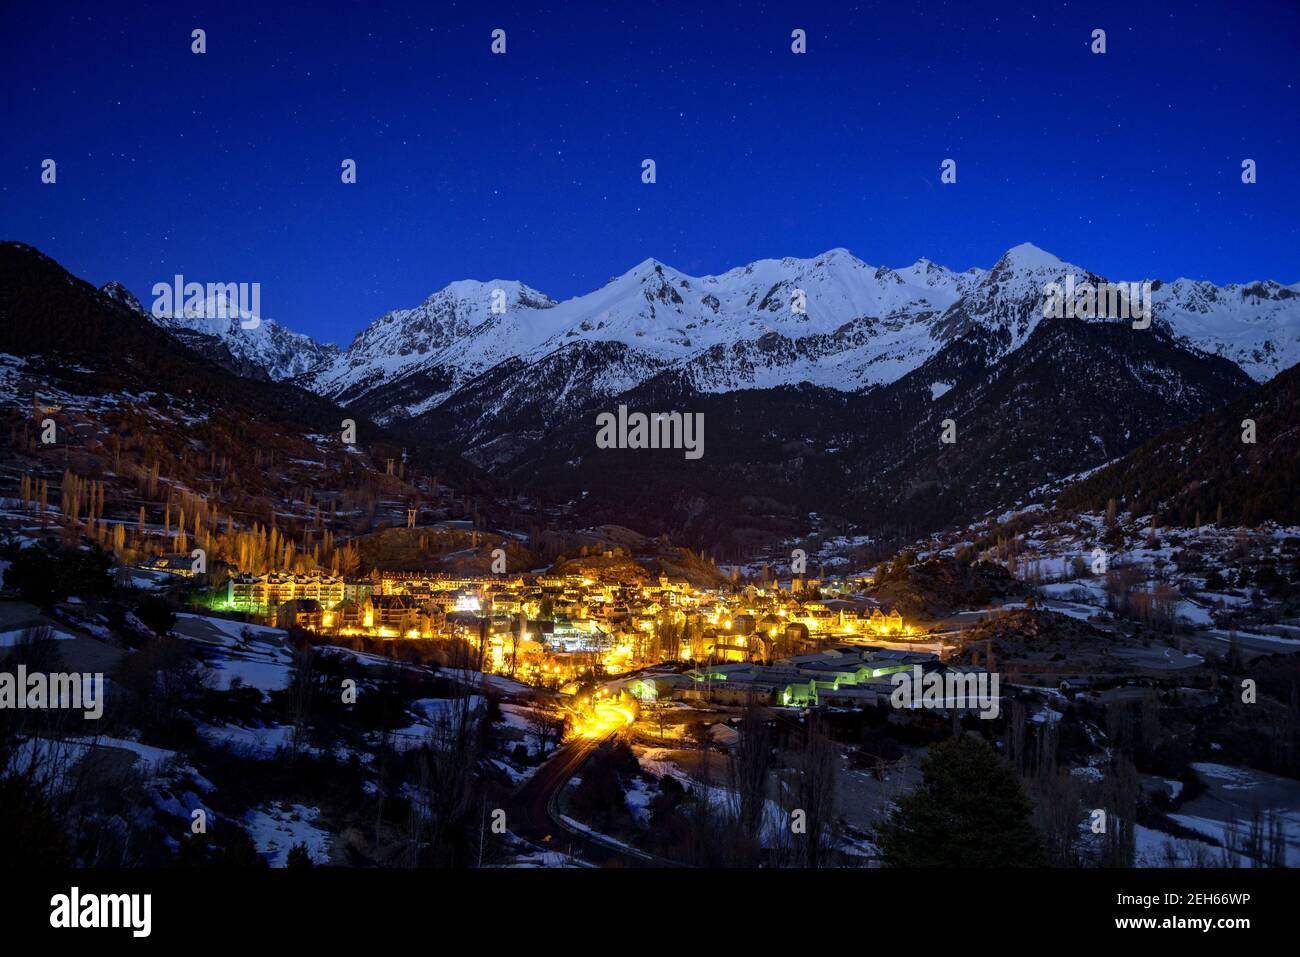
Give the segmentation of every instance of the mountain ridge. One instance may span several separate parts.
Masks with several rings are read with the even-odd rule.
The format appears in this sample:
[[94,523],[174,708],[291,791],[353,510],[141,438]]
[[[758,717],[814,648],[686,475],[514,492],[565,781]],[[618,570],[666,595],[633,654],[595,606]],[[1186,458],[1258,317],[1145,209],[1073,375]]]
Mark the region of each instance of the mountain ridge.
[[[382,430],[417,453],[464,454],[467,468],[552,503],[579,502],[594,519],[736,548],[776,530],[795,530],[816,513],[834,513],[883,535],[899,535],[983,512],[1027,490],[1121,457],[1155,435],[1249,392],[1254,383],[1232,360],[1185,345],[1161,323],[1135,330],[1130,322],[1043,318],[1032,310],[1035,287],[1060,271],[1059,261],[1023,245],[1008,252],[993,268],[960,277],[920,262],[905,276],[869,268],[846,252],[743,269],[705,283],[650,260],[608,285],[606,327],[591,324],[586,337],[551,319],[561,305],[520,284],[509,289],[504,313],[480,302],[478,316],[459,314],[454,298],[436,299],[419,320],[448,330],[458,345],[466,335],[490,341],[509,329],[530,332],[536,351],[481,354],[482,373],[419,362],[379,390],[362,390],[347,410],[373,422],[396,386],[414,413]],[[163,383],[175,393],[257,404],[335,429],[342,413],[335,401],[287,382],[238,380],[185,338],[148,317],[119,285],[96,290],[29,246],[0,245],[0,316],[6,318],[0,349],[90,370],[116,388]],[[704,463],[685,462],[680,455],[597,449],[593,441],[592,416],[618,406],[699,412],[708,422]],[[818,273],[824,284],[809,301],[815,304],[893,292],[893,303],[915,303],[916,278],[927,277],[940,292],[925,298],[926,317],[897,313],[885,321],[870,316],[832,328],[836,316],[784,312],[780,279]],[[722,302],[744,301],[774,320],[753,342],[716,341],[703,350],[673,341],[683,330],[668,324],[691,296],[708,311],[711,292]],[[856,390],[785,378],[772,371],[860,353],[893,333],[903,342],[927,340],[926,354],[903,361],[876,351],[873,360],[896,366]],[[650,345],[624,341],[627,329],[646,331],[651,314],[664,320]],[[949,419],[959,428],[955,446],[940,444],[941,425]],[[952,302],[934,323],[936,301],[946,294]],[[477,284],[458,288],[474,295],[501,287]],[[731,324],[691,335],[725,335]]]
[[[592,292],[558,302],[520,283],[503,284],[511,303],[503,315],[489,315],[484,300],[494,284],[477,283],[474,300],[457,299],[450,285],[429,297],[414,313],[435,300],[443,314],[458,319],[432,328],[418,321],[402,329],[393,326],[405,313],[396,309],[370,324],[339,357],[309,373],[303,385],[346,402],[364,400],[367,411],[385,421],[418,417],[503,361],[519,359],[528,367],[575,340],[621,342],[632,354],[622,362],[625,389],[658,373],[667,365],[683,368],[703,392],[768,387],[802,382],[851,392],[893,382],[978,326],[995,334],[991,342],[1002,356],[1021,345],[1042,318],[1043,288],[1072,274],[1078,282],[1104,282],[1102,277],[1026,242],[1008,250],[988,269],[953,270],[923,258],[901,269],[871,266],[840,247],[810,258],[763,259],[714,275],[694,277],[650,257]],[[1169,282],[1150,280],[1153,323],[1189,348],[1229,358],[1259,382],[1300,360],[1300,294],[1272,280],[1222,286],[1182,279]],[[370,331],[383,324],[387,343],[400,342],[400,349],[369,350]],[[439,390],[419,396],[408,379],[415,374],[440,382]],[[520,286],[533,294],[529,302],[515,295]]]
[[[389,310],[359,329],[345,348],[321,344],[268,319],[253,331],[191,318],[159,320],[219,360],[221,344],[246,375],[257,366],[271,379],[287,379],[344,404],[360,403],[381,421],[414,418],[501,362],[519,358],[529,366],[576,339],[623,342],[644,365],[640,373],[625,361],[626,387],[657,373],[667,362],[688,369],[700,389],[715,391],[770,387],[799,381],[851,392],[897,380],[977,325],[996,330],[1003,355],[1020,345],[1040,320],[1044,287],[1073,273],[1077,282],[1106,280],[1028,242],[1007,250],[991,267],[955,271],[923,257],[905,267],[871,266],[841,246],[808,258],[759,259],[714,275],[692,276],[650,256],[591,292],[560,301],[518,280],[458,280],[444,285],[413,307]],[[1300,285],[1266,280],[1222,285],[1182,278],[1150,281],[1154,324],[1192,348],[1231,359],[1259,382],[1300,361]],[[802,312],[794,307],[802,289]]]

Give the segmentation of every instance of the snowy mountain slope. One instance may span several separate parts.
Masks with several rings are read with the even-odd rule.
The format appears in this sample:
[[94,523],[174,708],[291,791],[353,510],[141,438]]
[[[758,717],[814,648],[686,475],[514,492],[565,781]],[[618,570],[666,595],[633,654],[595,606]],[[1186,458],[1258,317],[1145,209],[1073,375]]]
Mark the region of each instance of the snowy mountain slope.
[[[547,337],[553,327],[548,312],[556,304],[549,297],[521,283],[503,280],[481,281],[465,280],[449,284],[412,309],[391,310],[357,334],[348,348],[314,370],[302,382],[312,390],[351,402],[382,388],[394,388],[414,374],[441,383],[436,395],[448,395],[455,387],[499,361],[518,354],[517,344]],[[493,311],[493,294],[498,289],[504,293],[505,312],[498,314]],[[417,406],[427,406],[430,395],[413,396]],[[419,409],[403,409],[398,401],[399,415],[415,414]]]
[[1030,244],[1026,243],[1008,250],[978,282],[934,322],[936,336],[944,342],[964,337],[977,330],[982,330],[992,335],[1002,353],[1010,352],[1025,341],[1043,316],[1044,291],[1051,283],[1063,283],[1068,275],[1076,276],[1076,282],[1097,281],[1097,277]]
[[[392,417],[414,416],[437,405],[451,390],[413,402],[400,383],[416,372],[459,387],[508,358],[532,364],[575,342],[621,344],[618,382],[607,383],[616,392],[630,388],[669,364],[679,365],[701,391],[722,391],[805,380],[847,390],[889,381],[919,364],[937,348],[928,323],[978,282],[981,272],[955,273],[924,260],[902,270],[872,268],[840,248],[811,259],[762,260],[716,276],[692,277],[650,258],[590,294],[558,303],[516,282],[458,283],[439,291],[417,309],[386,314],[365,330],[339,358],[310,377],[310,387],[345,402],[391,389],[398,394],[386,409]],[[510,304],[504,315],[491,315],[487,305],[493,288],[505,288]],[[795,309],[796,290],[804,290],[803,310]]]
[[338,355],[339,349],[335,345],[318,343],[310,337],[290,330],[273,320],[260,318],[256,328],[244,329],[231,308],[225,318],[218,318],[216,308],[203,309],[203,315],[186,312],[161,318],[153,316],[125,286],[114,281],[102,286],[101,293],[165,328],[183,342],[211,359],[243,376],[281,381],[294,379]]
[[[234,321],[187,317],[158,321],[213,357],[248,375],[260,369],[271,379],[288,379],[384,421],[414,418],[436,408],[501,363],[516,359],[526,368],[576,343],[619,343],[615,367],[595,373],[601,389],[616,395],[671,367],[698,392],[721,392],[805,383],[849,392],[889,384],[915,370],[955,339],[977,341],[986,361],[1005,356],[1025,342],[1042,319],[1044,288],[1073,274],[1076,284],[1104,279],[1026,242],[1007,251],[991,268],[957,272],[923,259],[899,269],[869,266],[841,247],[811,258],[764,259],[713,276],[693,277],[649,258],[595,291],[560,302],[516,280],[457,281],[439,290],[416,307],[386,312],[356,335],[345,351],[315,342],[267,319],[251,331]],[[1151,281],[1154,322],[1184,346],[1229,358],[1259,382],[1300,361],[1300,284],[1284,286],[1272,281],[1220,286],[1180,278],[1172,282]],[[140,304],[116,283],[103,291],[135,309]],[[492,309],[496,289],[504,294],[504,311]]]
[[[650,258],[592,292],[560,303],[516,281],[458,282],[440,290],[415,309],[388,312],[360,333],[346,351],[305,378],[308,387],[388,421],[430,412],[500,363],[514,359],[529,367],[575,342],[621,344],[616,367],[597,375],[609,395],[618,394],[672,367],[698,392],[718,392],[806,383],[850,392],[891,383],[917,368],[955,339],[979,341],[987,361],[1006,355],[1025,342],[1041,320],[1045,286],[1073,275],[1076,283],[1104,281],[1101,277],[1027,243],[1008,250],[991,268],[957,272],[923,259],[903,269],[870,266],[841,248],[814,257],[761,260],[714,276],[694,277]],[[1300,359],[1300,292],[1273,282],[1223,286],[1180,280],[1152,285],[1154,322],[1185,346],[1224,356],[1261,381]],[[494,315],[488,306],[494,289],[504,289],[508,304],[504,314]],[[803,310],[794,308],[801,289]]]
[[1300,361],[1300,282],[1286,287],[1272,280],[1218,287],[1210,283],[1181,278],[1169,283],[1153,282],[1152,304],[1156,319],[1174,337],[1185,344],[1230,359],[1257,381],[1266,381]]
[[457,445],[474,447],[479,466],[500,465],[517,459],[525,447],[542,442],[570,427],[575,411],[595,407],[626,391],[627,382],[638,382],[650,371],[665,369],[665,364],[618,341],[589,342],[577,340],[554,350],[533,364],[517,358],[503,361],[449,396],[439,406],[412,420],[418,434],[454,438]]

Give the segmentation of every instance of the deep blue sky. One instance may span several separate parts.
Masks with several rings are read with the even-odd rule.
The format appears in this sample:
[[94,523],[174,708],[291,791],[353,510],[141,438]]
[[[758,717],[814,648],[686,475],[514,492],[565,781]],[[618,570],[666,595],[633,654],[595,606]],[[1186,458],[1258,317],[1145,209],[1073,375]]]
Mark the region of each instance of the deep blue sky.
[[[651,255],[691,273],[716,272],[760,257],[805,256],[843,245],[871,264],[902,266],[924,256],[955,268],[991,264],[1004,249],[1028,240],[1082,266],[1116,277],[1300,280],[1300,3],[1073,3],[773,4],[611,2],[533,7],[496,3],[93,3],[5,3],[0,10],[0,237],[31,242],[95,284],[119,278],[148,304],[151,284],[179,272],[194,281],[260,281],[264,315],[320,338],[343,342],[386,309],[412,305],[454,278],[517,278],[558,298],[588,291]],[[939,185],[940,161],[958,160],[958,184]],[[345,156],[359,161],[358,185],[339,183]],[[508,54],[491,56],[489,32],[507,29]],[[58,185],[40,185],[40,162],[58,160]],[[1092,28],[1108,30],[1108,53],[1089,53]],[[792,28],[808,30],[809,53],[790,53]],[[1241,185],[1240,161],[1258,161],[1259,183]],[[192,28],[207,29],[208,53],[190,53]],[[640,183],[643,158],[658,161],[658,183]]]

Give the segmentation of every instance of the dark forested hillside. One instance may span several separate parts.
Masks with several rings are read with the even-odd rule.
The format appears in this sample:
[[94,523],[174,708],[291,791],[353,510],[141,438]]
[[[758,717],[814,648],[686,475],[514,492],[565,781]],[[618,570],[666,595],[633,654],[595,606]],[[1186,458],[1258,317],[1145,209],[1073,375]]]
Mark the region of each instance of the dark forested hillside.
[[84,394],[109,394],[123,390],[181,397],[211,412],[282,428],[293,434],[308,432],[337,436],[344,418],[355,419],[361,444],[383,443],[398,451],[407,446],[410,457],[454,482],[483,482],[483,474],[445,447],[411,442],[371,423],[355,411],[343,409],[331,401],[290,384],[238,376],[169,334],[123,302],[68,273],[63,267],[34,248],[21,243],[4,242],[0,244],[0,352],[26,358],[26,372],[49,383],[62,383]]
[[339,427],[338,407],[332,402],[292,386],[238,378],[186,346],[135,311],[64,270],[58,263],[24,243],[0,242],[0,351],[20,356],[41,356],[55,369],[77,364],[93,374],[104,391],[145,384],[164,393],[192,395],[224,407],[243,405],[320,430],[336,431]]
[[[942,527],[1008,504],[1032,488],[1117,458],[1162,431],[1228,401],[1252,386],[1249,378],[1229,360],[1190,351],[1157,329],[1135,330],[1126,324],[1044,320],[1020,348],[1001,358],[977,329],[893,384],[852,393],[807,384],[703,394],[671,369],[614,398],[597,393],[577,401],[578,387],[563,390],[578,411],[559,416],[547,401],[560,387],[531,389],[527,373],[506,362],[495,373],[503,391],[484,395],[468,389],[418,422],[449,443],[464,443],[470,454],[522,487],[582,501],[584,512],[598,521],[626,524],[694,544],[740,546],[747,537],[798,527],[812,513],[863,523],[874,535],[901,537]],[[596,449],[594,416],[621,403],[639,410],[676,409],[701,413],[706,424],[704,457],[688,461],[680,451]],[[955,423],[955,443],[940,443],[945,419]]]
[[[1190,525],[1198,521],[1215,522],[1221,516],[1223,524],[1252,525],[1271,520],[1284,524],[1300,524],[1300,368],[1296,366],[1219,409],[1165,432],[1117,462],[1063,491],[1058,501],[1063,508],[1102,509],[1111,498],[1139,515],[1155,511],[1161,524]],[[1255,443],[1243,442],[1246,419],[1254,421]]]
[[[862,506],[880,520],[889,517],[940,524],[967,520],[989,509],[1010,505],[1027,490],[1115,459],[1161,431],[1221,405],[1253,386],[1251,381],[1236,365],[1222,358],[1189,351],[1157,329],[1133,330],[1128,323],[1093,323],[1067,319],[1042,321],[1022,347],[989,367],[971,363],[945,370],[946,351],[877,395],[878,415],[897,430],[882,445],[856,457]],[[939,441],[945,420],[952,421],[956,440],[949,445]],[[932,382],[954,383],[949,390],[932,400]]]

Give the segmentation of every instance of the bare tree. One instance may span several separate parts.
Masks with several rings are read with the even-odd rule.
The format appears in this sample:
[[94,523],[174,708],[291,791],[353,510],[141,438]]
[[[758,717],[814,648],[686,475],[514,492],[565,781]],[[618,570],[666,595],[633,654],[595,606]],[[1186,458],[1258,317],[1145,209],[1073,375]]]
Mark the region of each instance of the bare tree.
[[306,643],[293,651],[293,678],[292,693],[293,721],[290,745],[290,761],[296,760],[305,744],[310,717],[313,686],[315,679],[315,658],[313,645]]
[[771,737],[767,712],[752,695],[748,700],[741,719],[739,739],[729,758],[728,766],[732,811],[741,832],[752,841],[758,841],[762,827],[768,788],[768,776],[771,765]]
[[1079,822],[1082,791],[1080,779],[1067,768],[1058,767],[1042,773],[1028,782],[1028,790],[1034,804],[1033,822],[1043,837],[1045,854],[1049,866],[1069,867],[1078,865]]
[[787,808],[791,813],[801,811],[802,833],[797,832],[793,843],[797,862],[804,867],[815,868],[827,863],[831,846],[837,800],[838,770],[838,752],[819,719],[814,716],[809,718],[803,737],[803,747],[790,755],[789,762],[792,773],[791,785],[785,793]]
[[539,755],[544,758],[551,743],[558,740],[563,727],[562,721],[551,712],[541,708],[534,708],[529,711],[527,721],[529,732],[537,743]]
[[472,697],[465,695],[460,708],[443,710],[438,715],[421,760],[428,762],[428,770],[420,772],[426,789],[424,800],[428,810],[430,838],[428,860],[435,865],[454,864],[461,858],[470,809],[474,806],[478,782],[474,772],[477,764],[477,724],[481,715],[478,709],[469,704]]
[[1103,781],[1102,790],[1103,807],[1106,812],[1106,830],[1103,838],[1102,861],[1106,867],[1133,867],[1136,854],[1136,813],[1138,790],[1137,771],[1132,761],[1122,756],[1116,758]]

